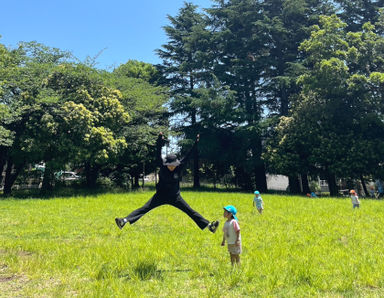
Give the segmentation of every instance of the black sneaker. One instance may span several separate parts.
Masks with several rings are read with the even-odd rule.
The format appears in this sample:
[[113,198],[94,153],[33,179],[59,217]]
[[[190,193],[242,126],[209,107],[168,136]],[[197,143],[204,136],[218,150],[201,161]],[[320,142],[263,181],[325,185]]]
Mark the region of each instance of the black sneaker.
[[126,223],[126,221],[122,218],[115,218],[116,225],[120,228],[118,229],[122,229]]
[[219,221],[215,221],[211,222],[208,226],[210,232],[211,231],[213,233],[215,233],[219,225]]

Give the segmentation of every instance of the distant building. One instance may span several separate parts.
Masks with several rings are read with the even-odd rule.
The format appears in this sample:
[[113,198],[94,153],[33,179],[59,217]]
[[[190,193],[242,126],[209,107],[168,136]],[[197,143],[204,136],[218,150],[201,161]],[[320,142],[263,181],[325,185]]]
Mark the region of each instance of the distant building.
[[275,175],[267,174],[266,176],[267,180],[267,184],[268,190],[273,190],[286,191],[288,187],[289,183],[288,177],[283,175]]

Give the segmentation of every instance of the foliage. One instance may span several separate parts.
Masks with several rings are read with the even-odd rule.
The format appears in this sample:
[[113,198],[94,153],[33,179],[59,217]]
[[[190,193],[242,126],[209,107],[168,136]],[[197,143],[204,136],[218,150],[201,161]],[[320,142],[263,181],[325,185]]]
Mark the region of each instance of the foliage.
[[364,31],[359,33],[345,32],[346,24],[342,22],[335,16],[325,17],[321,17],[320,26],[315,26],[310,38],[302,43],[301,49],[308,54],[307,62],[308,72],[300,77],[299,81],[303,87],[303,91],[292,110],[290,117],[281,119],[275,141],[268,148],[270,161],[281,170],[297,172],[304,168],[306,172],[322,171],[341,177],[353,177],[357,178],[374,173],[380,176],[383,152],[383,146],[384,126],[381,112],[383,108],[382,101],[382,87],[380,79],[384,70],[382,60],[384,39],[373,32],[374,28],[369,22],[364,27]]

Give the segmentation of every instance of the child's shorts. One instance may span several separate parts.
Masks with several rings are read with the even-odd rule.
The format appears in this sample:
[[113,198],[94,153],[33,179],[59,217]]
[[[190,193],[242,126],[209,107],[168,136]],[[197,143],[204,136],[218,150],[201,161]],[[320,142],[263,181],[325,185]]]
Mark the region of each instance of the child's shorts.
[[241,254],[242,250],[241,245],[239,246],[235,244],[228,244],[228,250],[230,254],[238,255]]
[[353,208],[359,208],[360,206],[360,204],[353,204]]

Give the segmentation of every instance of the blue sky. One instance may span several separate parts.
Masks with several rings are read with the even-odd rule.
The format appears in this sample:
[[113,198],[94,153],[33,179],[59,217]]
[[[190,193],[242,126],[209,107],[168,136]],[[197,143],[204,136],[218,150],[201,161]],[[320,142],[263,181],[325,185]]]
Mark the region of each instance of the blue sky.
[[[97,60],[97,67],[110,70],[129,60],[133,59],[155,64],[162,62],[153,51],[168,41],[161,26],[169,24],[167,15],[175,16],[183,5],[184,0],[98,0],[8,0],[1,3],[0,27],[1,43],[7,46],[16,47],[19,41],[36,41],[43,44],[72,52],[79,59],[84,60],[87,56],[94,57],[102,51]],[[201,8],[211,7],[214,3],[210,0],[189,0]]]

